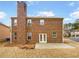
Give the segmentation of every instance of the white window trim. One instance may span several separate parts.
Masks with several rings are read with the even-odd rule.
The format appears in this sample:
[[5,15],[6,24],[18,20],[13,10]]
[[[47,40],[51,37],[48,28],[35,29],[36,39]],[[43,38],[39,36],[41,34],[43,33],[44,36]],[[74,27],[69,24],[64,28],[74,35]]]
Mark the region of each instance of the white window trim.
[[[56,34],[53,34],[53,31],[52,33],[52,38],[57,38],[57,31]],[[53,36],[54,35],[56,36]]]
[[44,25],[45,24],[45,20],[44,19],[40,19],[40,25]]
[[17,24],[17,19],[14,19],[13,27],[14,26],[18,25]]
[[28,38],[29,34],[28,36],[28,33],[31,33],[31,39],[29,39],[32,40],[32,32],[27,32],[27,40],[29,40]]
[[32,19],[27,19],[27,26],[29,26],[28,24],[29,22],[32,26]]
[[[47,43],[47,33],[39,33],[39,43]],[[43,35],[45,35],[45,39],[44,36]],[[42,35],[42,39],[41,37]]]

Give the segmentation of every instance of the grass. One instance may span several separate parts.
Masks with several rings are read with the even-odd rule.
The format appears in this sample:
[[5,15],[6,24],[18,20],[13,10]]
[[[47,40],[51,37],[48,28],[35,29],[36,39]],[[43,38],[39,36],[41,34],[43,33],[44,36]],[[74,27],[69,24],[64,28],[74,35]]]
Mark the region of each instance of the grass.
[[62,57],[79,57],[79,51],[74,51],[74,49],[70,50],[72,49],[49,49],[37,50],[33,49],[27,50],[29,49],[25,50],[27,49],[19,49],[16,47],[7,47],[9,48],[4,47],[6,48],[1,48],[0,51],[1,49],[0,53],[0,57],[7,57],[5,58],[10,57],[21,57],[19,58],[26,57],[55,57],[53,58],[57,57],[55,58]]
[[79,43],[77,42],[75,42],[71,40],[67,39],[67,41],[66,39],[64,43],[77,47],[72,49],[66,49],[68,48],[64,49],[20,49],[17,47],[0,47],[0,57],[7,57],[5,58],[9,57],[10,58],[11,57],[16,58],[20,57],[18,58],[23,58],[27,57],[27,58],[31,57],[35,58],[34,57],[40,58],[38,57],[44,58],[42,57],[53,58],[51,57],[56,58],[63,58],[61,57],[66,58],[74,58],[72,57],[78,58],[79,56]]

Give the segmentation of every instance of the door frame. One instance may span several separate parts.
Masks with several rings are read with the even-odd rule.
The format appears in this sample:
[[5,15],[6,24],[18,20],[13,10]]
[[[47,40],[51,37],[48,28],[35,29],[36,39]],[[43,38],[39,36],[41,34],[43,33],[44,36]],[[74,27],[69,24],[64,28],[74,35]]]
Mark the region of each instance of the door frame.
[[39,33],[39,43],[47,43],[47,33]]

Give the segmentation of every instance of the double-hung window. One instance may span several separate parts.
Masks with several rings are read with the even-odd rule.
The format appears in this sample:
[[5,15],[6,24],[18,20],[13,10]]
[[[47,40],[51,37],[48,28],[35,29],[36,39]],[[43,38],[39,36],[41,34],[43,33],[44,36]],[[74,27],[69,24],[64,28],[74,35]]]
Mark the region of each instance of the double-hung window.
[[57,38],[57,33],[56,32],[52,32],[52,38]]
[[27,35],[28,40],[31,40],[32,38],[32,33],[30,32],[28,32]]
[[12,25],[16,26],[17,24],[17,19],[14,19],[14,24]]
[[32,21],[33,20],[29,19],[27,21],[27,26],[32,26]]
[[44,19],[41,19],[40,21],[40,25],[44,25]]

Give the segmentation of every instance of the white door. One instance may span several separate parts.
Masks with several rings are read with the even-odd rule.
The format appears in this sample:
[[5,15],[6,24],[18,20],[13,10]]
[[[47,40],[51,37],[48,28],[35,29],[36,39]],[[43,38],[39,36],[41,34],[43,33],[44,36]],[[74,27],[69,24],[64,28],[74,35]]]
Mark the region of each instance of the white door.
[[39,43],[47,43],[47,34],[45,33],[40,33],[39,36]]

